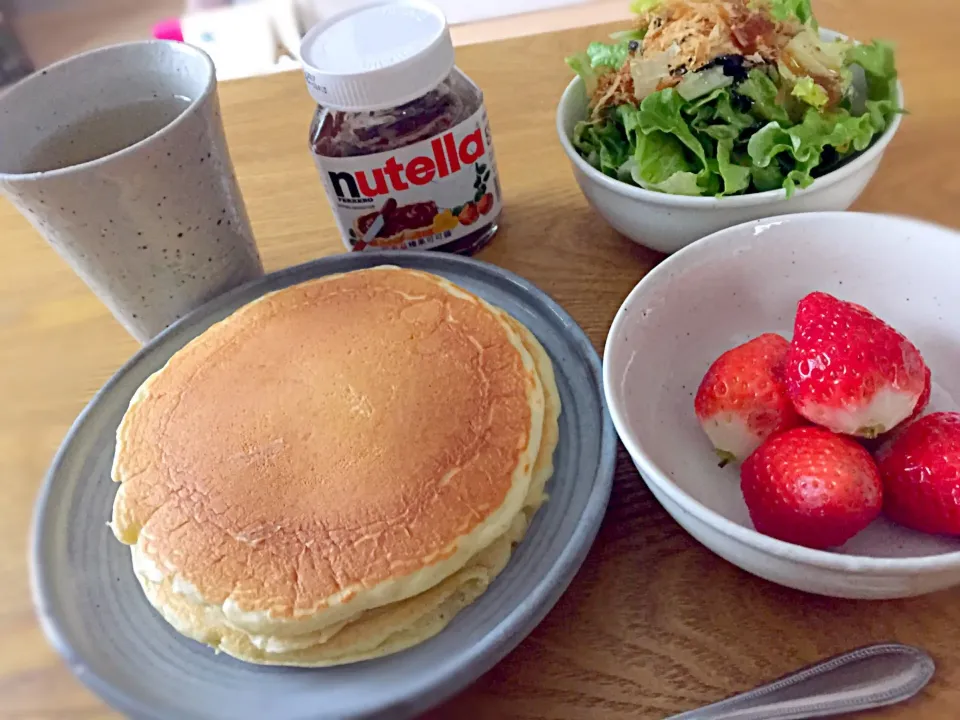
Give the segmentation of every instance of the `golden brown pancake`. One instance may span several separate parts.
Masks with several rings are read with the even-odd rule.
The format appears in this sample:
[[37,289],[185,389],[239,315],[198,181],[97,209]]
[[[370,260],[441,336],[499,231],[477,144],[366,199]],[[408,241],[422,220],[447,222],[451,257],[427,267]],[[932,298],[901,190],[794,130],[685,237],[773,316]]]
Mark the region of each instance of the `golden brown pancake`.
[[217,608],[231,625],[251,635],[295,636],[341,625],[365,611],[415,596],[441,583],[507,532],[525,502],[542,440],[544,401],[540,378],[520,336],[482,301],[433,275],[396,268],[378,268],[315,280],[268,295],[241,309],[188,344],[139,389],[119,428],[113,475],[120,483],[112,525],[119,540],[137,545],[142,580],[168,586],[193,606]]
[[535,335],[521,323],[499,308],[495,308],[501,320],[505,322],[521,336],[524,346],[532,356],[543,387],[545,402],[545,409],[542,429],[540,449],[536,461],[525,508],[533,508],[527,515],[531,516],[547,498],[544,489],[547,482],[552,476],[554,471],[554,453],[559,441],[559,416],[562,410],[562,405],[553,367],[549,356]]
[[347,624],[322,642],[310,642],[315,636],[306,636],[306,642],[298,642],[302,638],[282,638],[278,648],[254,642],[250,635],[223,622],[213,606],[198,608],[174,590],[169,579],[157,584],[141,578],[141,583],[149,600],[179,632],[239,659],[258,664],[274,664],[311,667],[343,664],[391,654],[420,643],[442,630],[456,614],[482,594],[493,579],[507,564],[514,544],[520,540],[526,528],[527,516],[521,512],[515,518],[511,529],[474,557],[465,567],[419,595],[365,612],[355,621]]
[[184,594],[175,591],[169,579],[156,583],[149,580],[139,568],[139,555],[134,547],[134,566],[146,594],[167,620],[183,634],[243,660],[255,663],[306,666],[327,666],[359,661],[394,653],[420,643],[442,630],[457,613],[478,598],[506,565],[514,545],[520,541],[532,517],[545,498],[543,489],[553,471],[553,456],[558,438],[558,419],[561,407],[551,362],[540,343],[524,326],[501,311],[495,310],[500,318],[517,332],[534,361],[544,389],[545,407],[541,444],[524,507],[506,533],[468,561],[465,567],[419,595],[362,613],[351,621],[293,637],[252,636],[230,625],[219,607],[194,605]]

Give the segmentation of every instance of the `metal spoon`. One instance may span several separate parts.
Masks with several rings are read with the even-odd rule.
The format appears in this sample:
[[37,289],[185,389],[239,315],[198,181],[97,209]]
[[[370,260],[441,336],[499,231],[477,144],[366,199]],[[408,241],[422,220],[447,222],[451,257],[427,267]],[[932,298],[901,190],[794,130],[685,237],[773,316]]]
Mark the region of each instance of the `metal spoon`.
[[750,691],[699,709],[672,716],[666,720],[791,720],[829,716],[881,707],[901,702],[917,694],[933,677],[935,666],[933,660],[926,652],[914,647],[898,644],[878,644],[857,649],[825,660]]

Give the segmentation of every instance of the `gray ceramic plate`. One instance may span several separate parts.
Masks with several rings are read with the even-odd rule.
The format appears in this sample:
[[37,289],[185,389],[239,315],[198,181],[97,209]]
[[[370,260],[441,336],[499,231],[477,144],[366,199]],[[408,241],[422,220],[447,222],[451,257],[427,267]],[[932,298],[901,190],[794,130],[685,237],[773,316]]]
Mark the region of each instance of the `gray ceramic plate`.
[[[615,457],[615,434],[603,402],[599,358],[581,329],[555,302],[525,280],[489,264],[440,254],[405,252],[339,255],[280,271],[216,299],[177,323],[145,347],[105,385],[77,420],[52,465],[37,504],[33,530],[32,577],[37,612],[48,637],[80,679],[110,704],[134,718],[314,719],[321,718],[411,717],[455,693],[493,666],[528,634],[553,606],[578,570],[598,530],[610,493]],[[508,311],[536,334],[553,360],[563,405],[555,474],[548,487],[550,497],[505,570],[477,602],[459,614],[442,633],[419,646],[389,657],[341,667],[312,670],[265,668],[241,663],[179,636],[148,604],[132,572],[129,550],[116,541],[107,527],[116,487],[109,477],[116,428],[136,388],[189,340],[242,305],[267,292],[320,276],[386,263],[427,270],[446,277]]]

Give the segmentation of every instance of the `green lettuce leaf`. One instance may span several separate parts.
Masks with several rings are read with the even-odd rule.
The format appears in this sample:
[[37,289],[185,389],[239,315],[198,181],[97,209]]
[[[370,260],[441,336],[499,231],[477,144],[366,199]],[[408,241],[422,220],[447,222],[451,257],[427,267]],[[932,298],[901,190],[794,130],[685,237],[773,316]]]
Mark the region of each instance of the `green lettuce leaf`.
[[625,41],[628,43],[633,40],[641,41],[645,35],[646,31],[639,29],[630,29],[628,30],[616,31],[610,34],[610,38],[616,41],[621,42]]
[[734,81],[732,77],[725,74],[724,69],[718,65],[707,69],[687,74],[683,80],[676,87],[676,92],[685,100],[689,102],[696,102],[704,98],[714,97],[717,91],[730,86]]
[[593,68],[603,68],[620,69],[625,62],[629,54],[629,41],[621,41],[614,44],[610,44],[594,41],[588,45],[586,53]]
[[818,84],[810,77],[805,76],[798,79],[791,91],[792,96],[813,107],[820,109],[827,105],[829,98],[828,94],[824,88]]
[[896,77],[896,71],[893,46],[887,42],[876,40],[869,44],[857,44],[849,48],[845,58],[847,62],[860,65],[868,75],[875,77],[886,78]]
[[700,173],[698,177],[698,185],[701,190],[701,194],[705,196],[720,196],[723,194],[722,189],[722,180],[719,174],[719,169],[717,161],[711,158],[708,163],[708,168]]
[[701,109],[718,101],[721,96],[728,95],[729,91],[726,87],[721,87],[713,90],[709,93],[686,103],[682,109],[685,114],[693,114]]
[[585,52],[576,54],[565,59],[566,64],[583,80],[588,96],[595,92],[598,80],[601,75],[612,70],[619,70],[626,61],[629,54],[629,39],[624,38],[613,44],[598,42],[591,42]]
[[603,121],[599,122],[582,121],[575,126],[573,137],[573,144],[584,158],[594,167],[604,173],[615,177],[618,169],[631,154],[631,144],[616,123]]
[[770,167],[776,160],[793,167],[785,175],[784,186],[789,194],[798,187],[806,187],[814,180],[813,172],[820,163],[825,149],[831,147],[840,158],[866,149],[879,131],[870,113],[854,117],[845,108],[823,113],[811,108],[805,114],[800,124],[786,128],[775,122],[771,122],[756,132],[747,143],[747,152],[754,166],[762,169]]
[[787,197],[791,197],[797,190],[807,187],[811,184],[812,180],[807,179],[807,173],[801,170],[792,170],[787,173],[783,180],[782,186],[786,191]]
[[883,132],[889,124],[894,114],[903,112],[896,100],[889,99],[887,100],[867,100],[865,104],[865,113],[870,116],[873,125],[877,133]]
[[639,15],[653,10],[661,4],[662,0],[632,0],[630,7],[631,12]]
[[702,144],[694,135],[682,114],[682,109],[685,103],[682,97],[670,87],[647,96],[641,103],[639,120],[640,128],[644,134],[648,134],[656,130],[671,134],[677,138],[700,162],[701,169],[706,167],[706,154]]
[[625,135],[632,148],[636,148],[642,131],[640,125],[640,113],[638,107],[631,105],[620,105],[615,110],[616,119],[621,126]]
[[893,45],[882,41],[875,41],[870,44],[853,45],[845,54],[845,63],[859,65],[863,70],[866,78],[868,99],[874,101],[893,100],[897,99],[897,71],[895,66]]
[[717,97],[716,110],[716,118],[721,121],[741,131],[745,130],[756,124],[756,120],[748,113],[742,112],[734,107],[732,97],[730,93],[725,91]]
[[763,169],[753,164],[750,168],[752,182],[757,191],[761,192],[783,188],[785,177],[779,163],[772,163]]
[[598,79],[602,72],[594,68],[588,55],[584,52],[566,58],[565,62],[583,81],[587,95],[590,96],[596,91]]
[[651,188],[666,193],[679,195],[698,196],[712,193],[700,186],[700,175],[690,172],[677,172],[665,181],[651,186]]
[[795,19],[812,27],[817,28],[817,23],[813,13],[810,0],[768,0],[771,14],[779,20]]
[[632,172],[639,185],[663,183],[679,171],[688,172],[694,170],[686,158],[683,146],[677,138],[665,132],[655,130],[648,133],[640,135],[634,156],[636,162]]
[[752,135],[747,145],[747,152],[754,166],[761,168],[767,168],[776,158],[780,154],[786,152],[793,152],[795,149],[792,136],[776,120],[769,123]]
[[675,136],[658,130],[647,133],[640,133],[634,155],[620,170],[621,178],[626,172],[636,185],[643,188],[672,194],[691,195],[698,195],[702,194],[697,182],[697,175],[687,158],[682,144]]
[[739,131],[726,123],[716,122],[716,109],[714,105],[709,105],[698,108],[688,122],[691,129],[705,147],[705,151],[709,152],[713,144],[708,142],[708,138],[713,140],[728,139],[732,141],[738,137]]
[[718,142],[717,149],[718,172],[723,182],[723,195],[729,195],[741,192],[749,187],[751,180],[751,173],[749,168],[733,163],[731,159],[733,147],[732,140],[722,140]]
[[729,90],[723,89],[718,91],[708,104],[702,105],[690,122],[691,127],[698,133],[702,133],[718,141],[723,140],[737,141],[744,131],[756,124],[756,120],[749,114],[741,112],[735,108]]
[[808,110],[802,123],[789,131],[796,138],[801,147],[809,147],[822,150],[826,146],[833,146],[841,156],[853,151],[860,152],[869,146],[876,131],[869,114],[854,116],[845,110],[840,109],[827,113],[819,113],[813,110]]
[[786,110],[777,102],[778,88],[769,75],[762,70],[756,68],[749,71],[747,78],[737,86],[736,92],[752,101],[751,113],[760,119],[785,124],[789,123],[790,119]]

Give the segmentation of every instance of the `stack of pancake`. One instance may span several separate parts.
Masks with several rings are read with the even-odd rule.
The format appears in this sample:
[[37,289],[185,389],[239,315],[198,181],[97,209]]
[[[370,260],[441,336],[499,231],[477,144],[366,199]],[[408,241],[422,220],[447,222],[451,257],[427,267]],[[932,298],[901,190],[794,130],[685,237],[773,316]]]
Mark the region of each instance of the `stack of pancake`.
[[536,338],[519,322],[449,281],[428,273],[386,266],[317,279],[266,295],[219,322],[179,351],[137,391],[118,429],[112,478],[119,483],[111,526],[118,540],[131,546],[134,570],[149,601],[180,633],[248,662],[306,666],[336,665],[385,655],[413,646],[442,630],[455,614],[478,598],[505,565],[545,496],[545,485],[553,470],[560,404],[551,362]]

